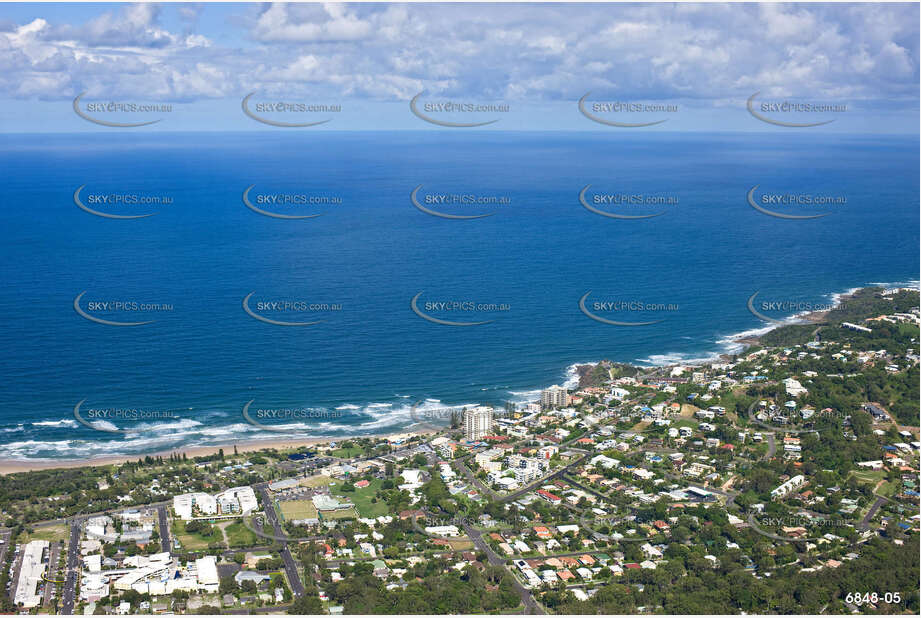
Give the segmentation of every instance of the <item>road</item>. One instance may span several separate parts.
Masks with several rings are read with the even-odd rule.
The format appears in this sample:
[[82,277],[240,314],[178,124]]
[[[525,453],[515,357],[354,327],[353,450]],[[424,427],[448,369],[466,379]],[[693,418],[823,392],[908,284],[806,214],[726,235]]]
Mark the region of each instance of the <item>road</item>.
[[[465,532],[474,544],[476,548],[486,554],[489,564],[493,566],[499,566],[507,570],[506,561],[497,555],[482,538],[483,532],[479,531],[472,527],[469,523],[465,522],[463,525]],[[514,588],[518,593],[525,608],[525,613],[530,614],[544,614],[546,613],[534,598],[531,592],[521,584],[517,577],[510,573],[512,577]]]
[[889,500],[879,495],[874,503],[860,522],[859,527],[862,530],[867,530],[870,526],[870,522],[877,512],[885,502]]
[[764,434],[768,442],[768,450],[765,456],[764,455],[764,460],[771,460],[774,456],[776,452],[776,444],[775,433],[769,432]]
[[269,614],[285,614],[291,606],[289,605],[283,605],[279,606],[273,606],[250,608],[237,608],[233,609],[229,608],[225,608],[221,610],[221,614],[234,615]]
[[0,568],[4,568],[5,565],[6,555],[12,540],[11,538],[12,530],[4,528],[6,529],[0,529]]
[[159,532],[161,540],[161,552],[172,552],[171,534],[170,532],[166,506],[162,505],[157,508],[159,524]]
[[596,489],[584,484],[571,476],[567,476],[562,480],[577,488],[593,495],[596,497],[606,501],[610,501],[611,497]]
[[726,498],[725,506],[727,509],[734,504],[734,501],[740,492],[723,490],[717,487],[707,486],[697,483],[687,481],[687,477],[685,477],[668,473],[663,473],[663,476],[672,480],[687,482],[689,487],[694,487]]
[[58,565],[62,544],[54,542],[50,546],[46,572],[42,606],[48,609],[51,605],[53,596],[55,591],[60,588],[61,583],[57,583],[58,579]]
[[77,580],[80,570],[80,542],[82,527],[86,516],[76,516],[71,521],[71,532],[68,544],[63,587],[61,608],[60,613],[66,615],[72,615],[75,603]]
[[[285,566],[286,573],[292,592],[295,596],[299,596],[303,594],[305,590],[300,578],[297,567],[286,541],[281,541],[281,549],[280,554]],[[254,488],[259,494],[263,503],[266,520],[272,527],[276,536],[283,538],[283,531],[274,508],[274,504],[272,499],[268,492],[266,483],[262,483],[254,486]]]
[[534,482],[519,489],[509,494],[502,496],[477,479],[469,467],[465,465],[464,460],[468,459],[471,455],[456,459],[452,462],[457,470],[472,484],[482,493],[487,495],[493,500],[500,503],[510,502],[516,500],[522,496],[533,491],[552,480],[565,474],[569,468],[576,466],[582,463],[588,455],[586,454],[579,458]]
[[[19,579],[21,572],[21,568],[22,552],[14,555],[11,561],[12,576],[11,574],[9,593],[10,597],[14,597],[15,592],[18,588]],[[7,535],[11,535],[11,531],[7,531]]]
[[[84,519],[99,515],[113,515],[125,511],[156,507],[171,504],[173,500],[154,502],[146,504],[140,504],[131,506],[92,512],[81,512],[78,516]],[[72,519],[68,517],[29,523],[30,526],[36,528],[55,526],[62,524],[69,524]]]

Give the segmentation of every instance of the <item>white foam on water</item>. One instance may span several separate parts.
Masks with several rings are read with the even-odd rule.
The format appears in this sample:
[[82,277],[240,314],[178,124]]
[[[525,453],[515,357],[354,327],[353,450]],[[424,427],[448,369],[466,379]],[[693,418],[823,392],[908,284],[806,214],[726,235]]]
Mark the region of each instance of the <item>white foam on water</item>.
[[41,427],[69,427],[76,428],[77,424],[76,420],[72,419],[63,419],[56,421],[37,421],[30,423],[34,426]]

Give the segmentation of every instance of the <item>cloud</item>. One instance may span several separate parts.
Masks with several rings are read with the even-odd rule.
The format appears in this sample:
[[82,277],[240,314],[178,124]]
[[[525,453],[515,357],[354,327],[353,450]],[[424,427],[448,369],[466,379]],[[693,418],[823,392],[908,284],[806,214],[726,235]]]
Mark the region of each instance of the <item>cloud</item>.
[[592,89],[599,97],[700,100],[715,104],[737,103],[759,89],[766,95],[893,101],[916,107],[919,77],[918,6],[909,4],[856,5],[852,4],[506,5],[411,4],[407,5],[280,4],[266,5],[166,5],[136,4],[112,11],[81,4],[87,16],[78,23],[58,23],[51,4],[43,18],[20,24],[6,22],[0,12],[0,85],[16,97],[62,99],[84,90],[109,96],[128,96],[179,101],[235,96],[254,91],[327,98],[348,97],[405,101],[422,90],[439,95],[519,101],[575,100]]
[[[117,13],[106,12],[78,26],[65,25],[50,28],[43,32],[43,38],[52,41],[62,41],[71,40],[78,44],[94,47],[118,48],[123,47],[152,48],[166,48],[176,45],[188,44],[183,35],[169,32],[159,25],[160,8],[156,5],[148,3],[128,4]],[[188,15],[188,7],[184,13]]]
[[256,40],[269,42],[357,41],[367,38],[374,30],[369,22],[358,18],[342,4],[329,4],[321,6],[308,5],[289,8],[289,4],[273,4],[260,15],[253,28],[251,34]]

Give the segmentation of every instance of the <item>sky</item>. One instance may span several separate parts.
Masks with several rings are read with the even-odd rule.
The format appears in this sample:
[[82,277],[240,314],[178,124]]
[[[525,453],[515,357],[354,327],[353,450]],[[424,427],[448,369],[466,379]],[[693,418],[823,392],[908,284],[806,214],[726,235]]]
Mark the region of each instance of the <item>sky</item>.
[[[746,106],[754,93],[753,109],[770,120],[796,124],[826,123],[809,130],[857,133],[919,133],[919,4],[423,4],[101,3],[3,3],[0,14],[0,132],[68,132],[118,130],[77,116],[73,101],[84,92],[77,106],[91,118],[124,123],[160,121],[131,131],[207,131],[288,130],[243,114],[242,99],[252,92],[248,109],[258,118],[298,124],[326,123],[295,130],[447,130],[437,121],[470,124],[495,121],[474,130],[786,131],[790,128],[756,118]],[[107,104],[170,105],[168,109],[121,112]],[[446,112],[436,104],[446,102],[466,106],[489,105],[490,109]],[[816,111],[791,111],[778,105],[785,102],[829,106]],[[624,128],[592,120],[589,115],[612,122],[650,126]],[[296,111],[274,111],[267,103],[293,105]],[[586,115],[577,104],[584,95]]]

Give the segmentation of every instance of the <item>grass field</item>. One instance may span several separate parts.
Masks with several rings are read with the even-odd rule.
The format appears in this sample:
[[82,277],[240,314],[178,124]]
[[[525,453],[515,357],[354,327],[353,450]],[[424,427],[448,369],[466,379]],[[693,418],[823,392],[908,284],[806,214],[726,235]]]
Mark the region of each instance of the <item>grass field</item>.
[[367,518],[375,518],[379,516],[386,515],[389,511],[387,504],[380,500],[376,503],[372,503],[371,500],[378,492],[383,481],[379,479],[373,479],[367,487],[362,488],[358,488],[353,492],[343,492],[340,485],[331,489],[331,494],[346,498],[355,505],[360,516]]
[[448,541],[451,548],[456,551],[464,551],[473,549],[474,545],[472,541],[468,539],[461,540],[452,540]]
[[326,486],[333,480],[329,477],[324,475],[318,475],[316,476],[309,477],[300,481],[299,485],[310,488],[313,488]]
[[297,520],[317,517],[317,509],[310,500],[290,500],[288,501],[282,501],[277,503],[283,517],[285,521]]
[[874,485],[885,478],[886,472],[882,470],[852,470],[851,475],[861,483],[869,483]]
[[223,531],[227,544],[232,548],[250,546],[256,545],[258,540],[256,535],[250,530],[240,521],[234,521],[234,522],[224,526]]
[[25,532],[15,540],[19,543],[26,543],[33,540],[43,540],[51,542],[63,541],[69,538],[69,529],[67,524],[52,525],[54,526],[37,527],[30,533]]
[[332,451],[331,454],[333,457],[344,458],[346,459],[355,457],[364,453],[364,451],[361,447],[353,447],[347,448],[338,448]]
[[877,490],[876,493],[883,496],[891,497],[896,494],[901,487],[901,482],[897,481],[888,481],[881,484]]
[[209,544],[218,540],[223,540],[219,534],[214,537],[205,537],[197,533],[191,533],[186,531],[185,522],[178,520],[174,520],[172,527],[173,536],[178,539],[183,549],[190,551],[194,551],[207,548]]

